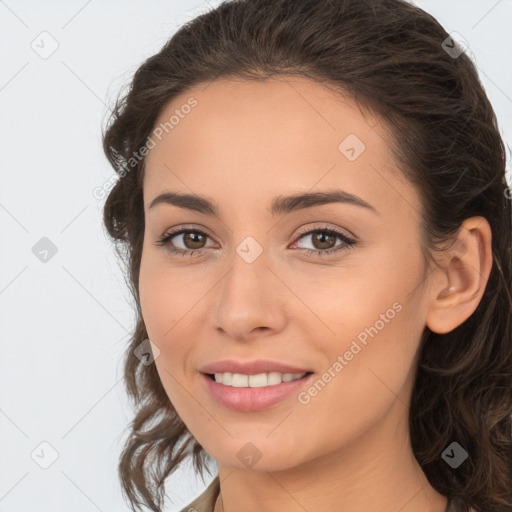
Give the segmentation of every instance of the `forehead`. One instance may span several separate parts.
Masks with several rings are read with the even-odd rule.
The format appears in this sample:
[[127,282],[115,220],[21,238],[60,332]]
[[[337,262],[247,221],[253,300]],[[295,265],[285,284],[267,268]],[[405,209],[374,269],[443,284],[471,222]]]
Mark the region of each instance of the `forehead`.
[[[152,197],[165,190],[199,193],[228,200],[233,194],[249,202],[260,201],[272,191],[272,196],[293,191],[341,187],[349,192],[357,193],[376,206],[397,195],[414,201],[413,192],[397,170],[386,139],[390,135],[382,123],[368,112],[363,113],[350,96],[337,93],[301,76],[262,80],[219,80],[194,86],[170,101],[161,112],[151,136],[155,144],[146,157],[144,195],[146,207]],[[393,186],[388,185],[390,178],[394,180]]]

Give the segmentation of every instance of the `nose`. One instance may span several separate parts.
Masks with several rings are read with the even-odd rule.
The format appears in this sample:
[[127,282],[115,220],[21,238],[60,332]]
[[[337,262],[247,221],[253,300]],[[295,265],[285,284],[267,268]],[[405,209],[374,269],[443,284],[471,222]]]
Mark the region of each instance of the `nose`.
[[235,253],[232,266],[224,275],[216,287],[215,306],[213,311],[215,328],[225,337],[238,341],[248,341],[256,336],[275,334],[283,329],[286,323],[285,299],[289,297],[290,292],[286,293],[286,288],[268,265],[267,258],[262,254],[253,262],[249,263]]

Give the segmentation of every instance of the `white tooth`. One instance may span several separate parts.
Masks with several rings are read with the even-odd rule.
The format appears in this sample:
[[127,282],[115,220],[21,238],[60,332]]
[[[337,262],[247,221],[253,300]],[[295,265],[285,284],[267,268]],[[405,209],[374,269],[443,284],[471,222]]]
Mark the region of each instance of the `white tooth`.
[[263,387],[276,385],[300,379],[305,376],[307,372],[299,374],[272,372],[253,375],[236,374],[227,372],[225,373],[215,373],[214,376],[216,382],[235,387]]
[[234,387],[248,387],[248,375],[246,375],[234,373],[232,377],[232,384],[230,384]]
[[277,372],[270,372],[267,377],[268,385],[276,385],[281,383],[281,373]]
[[260,373],[262,374],[250,375],[248,379],[248,383],[249,387],[263,387],[267,386],[267,374],[265,373]]

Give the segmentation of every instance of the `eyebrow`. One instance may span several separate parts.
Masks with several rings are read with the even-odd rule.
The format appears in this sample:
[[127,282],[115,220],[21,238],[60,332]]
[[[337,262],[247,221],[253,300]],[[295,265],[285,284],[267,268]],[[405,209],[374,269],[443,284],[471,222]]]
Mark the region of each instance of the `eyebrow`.
[[[361,198],[357,196],[342,190],[334,190],[330,191],[309,193],[301,193],[289,196],[277,196],[272,201],[269,210],[272,216],[283,214],[316,206],[334,203],[342,203],[349,204],[365,208],[379,215],[378,211],[370,204]],[[166,192],[154,197],[149,206],[149,210],[160,204],[170,204],[185,209],[196,211],[203,214],[219,218],[219,206],[207,198],[196,194],[183,194],[172,192]]]

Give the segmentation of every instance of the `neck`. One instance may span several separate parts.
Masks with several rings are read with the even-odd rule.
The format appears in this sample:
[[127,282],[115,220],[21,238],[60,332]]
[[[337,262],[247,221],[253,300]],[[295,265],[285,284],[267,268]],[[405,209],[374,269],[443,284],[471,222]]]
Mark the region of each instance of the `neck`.
[[413,454],[407,428],[397,429],[392,413],[388,421],[384,419],[378,430],[370,430],[340,449],[293,467],[276,471],[268,470],[244,470],[227,466],[218,461],[219,476],[221,488],[214,512],[234,512],[240,510],[247,512],[302,512],[306,510],[342,510],[346,512],[359,512],[363,510],[378,510],[384,512],[444,512],[447,506],[447,498],[440,494],[431,486]]

